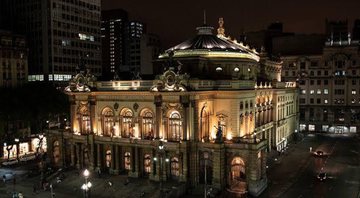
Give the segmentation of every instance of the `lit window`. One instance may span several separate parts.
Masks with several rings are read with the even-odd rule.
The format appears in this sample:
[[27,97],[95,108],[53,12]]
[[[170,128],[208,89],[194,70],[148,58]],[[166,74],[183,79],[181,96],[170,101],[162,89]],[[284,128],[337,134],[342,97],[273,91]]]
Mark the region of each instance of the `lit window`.
[[317,89],[317,94],[321,94],[321,89]]
[[217,67],[216,70],[218,72],[222,71],[222,68],[221,67]]
[[302,89],[304,90],[301,90],[301,94],[306,94],[306,90]]
[[237,66],[235,69],[234,67],[234,72],[239,72],[239,68]]
[[328,94],[328,89],[324,89],[324,94]]
[[352,101],[352,104],[354,104],[356,103],[356,99],[352,99],[351,103]]
[[310,90],[310,94],[314,94],[314,90]]
[[310,123],[309,127],[309,131],[315,131],[315,125],[311,125]]
[[325,104],[328,104],[328,100],[326,98],[324,101]]
[[351,95],[356,95],[356,90],[353,89],[351,93],[353,94]]

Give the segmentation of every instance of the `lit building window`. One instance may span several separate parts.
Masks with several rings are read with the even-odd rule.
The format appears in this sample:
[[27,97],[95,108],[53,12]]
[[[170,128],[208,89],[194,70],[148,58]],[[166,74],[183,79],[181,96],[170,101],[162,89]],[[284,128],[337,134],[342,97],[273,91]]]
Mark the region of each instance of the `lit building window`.
[[309,131],[315,131],[315,125],[309,124]]
[[351,103],[354,104],[356,103],[356,99],[352,99]]
[[179,172],[180,168],[179,167],[179,159],[177,157],[173,157],[172,159],[171,157],[171,176],[176,177],[178,177],[180,175]]
[[324,99],[324,103],[327,104],[328,104],[328,99]]
[[323,131],[327,132],[329,127],[329,125],[322,125],[322,131]]
[[133,131],[132,123],[133,117],[133,112],[129,109],[124,109],[121,114],[121,135],[124,137],[132,137],[134,136]]
[[316,92],[314,90],[310,90],[310,94],[314,94]]
[[141,120],[142,120],[141,124],[142,122],[141,130],[143,138],[148,139],[152,139],[154,137],[153,130],[153,113],[151,111],[147,110],[143,112],[142,115]]
[[321,94],[321,89],[317,89],[317,94]]
[[218,72],[222,71],[223,69],[221,67],[217,67],[216,70]]
[[131,170],[131,156],[130,152],[125,152],[124,157],[124,166],[125,170]]
[[352,89],[354,90],[351,91],[352,95],[356,95],[356,90]]
[[240,69],[237,67],[235,67],[234,70],[234,72],[239,72]]
[[302,89],[301,92],[301,94],[306,94],[306,90],[304,89]]
[[168,139],[171,140],[177,141],[181,140],[182,126],[181,116],[180,116],[179,112],[175,111],[171,113],[169,117],[169,122]]
[[145,154],[144,157],[144,171],[147,175],[148,174],[151,172],[151,158],[149,154]]
[[305,131],[306,129],[306,124],[300,124],[300,129],[299,127],[300,131]]
[[114,124],[115,126],[114,119],[114,115],[113,111],[109,108],[107,108],[103,110],[102,117],[102,125],[103,135],[106,136],[113,136],[114,134]]
[[324,94],[328,94],[328,89],[324,89]]

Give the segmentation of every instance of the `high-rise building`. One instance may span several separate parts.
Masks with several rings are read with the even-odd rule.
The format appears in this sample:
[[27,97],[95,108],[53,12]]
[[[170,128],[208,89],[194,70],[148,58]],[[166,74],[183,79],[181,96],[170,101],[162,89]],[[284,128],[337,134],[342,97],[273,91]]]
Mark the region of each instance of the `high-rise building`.
[[101,24],[101,31],[102,53],[102,57],[103,79],[112,79],[116,76],[116,72],[120,71],[120,69],[127,65],[128,59],[128,53],[127,47],[129,42],[128,35],[128,13],[121,9],[111,10],[102,11]]
[[144,23],[137,21],[131,21],[128,26],[129,30],[129,39],[130,43],[129,48],[129,52],[130,57],[129,62],[129,66],[128,70],[131,72],[140,72],[141,60],[141,56],[142,54],[140,46],[141,40],[142,35],[146,32]]
[[0,87],[15,87],[23,84],[27,82],[28,66],[28,50],[26,46],[25,37],[21,35],[17,35],[7,31],[0,31]]
[[57,0],[50,0],[46,1],[40,0],[25,1],[15,0],[7,2],[10,7],[15,7],[16,11],[10,13],[13,25],[12,29],[16,32],[24,34],[28,40],[29,52],[29,81],[68,81],[82,58],[86,65],[96,76],[101,76],[101,52],[100,29],[100,12],[101,0],[73,0],[69,1]]

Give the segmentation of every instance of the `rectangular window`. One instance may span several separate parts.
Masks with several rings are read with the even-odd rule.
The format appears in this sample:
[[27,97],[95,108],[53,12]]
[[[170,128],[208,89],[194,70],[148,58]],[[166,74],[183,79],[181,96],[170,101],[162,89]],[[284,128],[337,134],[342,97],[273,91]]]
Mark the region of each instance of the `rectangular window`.
[[306,99],[304,98],[300,98],[300,104],[305,104],[306,103]]
[[322,131],[327,132],[329,127],[329,125],[322,125]]
[[310,85],[314,85],[314,80],[310,80]]
[[356,95],[356,90],[354,89],[352,89],[351,93],[353,94],[351,95]]
[[327,104],[328,104],[328,99],[324,99],[324,103]]
[[311,95],[315,93],[315,91],[314,90],[310,90],[310,93]]
[[310,103],[313,104],[314,102],[314,98],[310,98]]
[[301,94],[306,94],[306,90],[304,89],[302,89],[301,92]]
[[321,94],[321,89],[317,89],[317,94]]
[[327,95],[328,93],[328,89],[324,89],[323,93]]
[[321,85],[321,80],[317,80],[317,85]]
[[321,99],[319,97],[317,100],[317,104],[320,104],[321,103]]
[[310,124],[309,127],[309,131],[315,131],[315,125]]

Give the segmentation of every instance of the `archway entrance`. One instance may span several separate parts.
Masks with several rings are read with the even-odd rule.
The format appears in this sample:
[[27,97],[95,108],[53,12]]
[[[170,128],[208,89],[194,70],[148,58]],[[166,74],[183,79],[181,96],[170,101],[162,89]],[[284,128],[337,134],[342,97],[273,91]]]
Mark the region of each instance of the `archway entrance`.
[[240,193],[245,193],[247,188],[246,185],[245,162],[239,157],[234,157],[232,161],[231,160],[231,165],[229,175],[229,187],[231,191],[234,191]]

